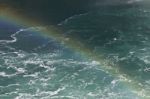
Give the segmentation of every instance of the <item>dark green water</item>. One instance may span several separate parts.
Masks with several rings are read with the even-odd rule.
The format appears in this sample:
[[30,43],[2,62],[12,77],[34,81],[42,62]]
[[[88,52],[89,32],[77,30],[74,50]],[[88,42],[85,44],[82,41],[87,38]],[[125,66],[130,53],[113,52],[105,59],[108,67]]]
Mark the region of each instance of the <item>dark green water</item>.
[[[119,5],[117,6],[103,6],[95,8],[89,11],[83,11],[86,13],[77,14],[70,17],[62,21],[56,25],[59,28],[61,28],[66,38],[75,39],[82,43],[88,49],[98,58],[103,56],[103,60],[110,62],[109,64],[114,71],[118,67],[120,72],[115,77],[112,72],[109,72],[109,66],[105,65],[108,70],[104,70],[102,64],[91,57],[82,56],[80,52],[68,48],[66,44],[44,36],[36,32],[44,28],[44,26],[22,29],[20,26],[17,27],[4,21],[0,20],[0,92],[0,99],[149,99],[150,85],[150,26],[149,28],[150,20],[150,8],[143,5]],[[136,87],[132,87],[133,84],[137,84]],[[128,76],[128,78],[124,77]]]

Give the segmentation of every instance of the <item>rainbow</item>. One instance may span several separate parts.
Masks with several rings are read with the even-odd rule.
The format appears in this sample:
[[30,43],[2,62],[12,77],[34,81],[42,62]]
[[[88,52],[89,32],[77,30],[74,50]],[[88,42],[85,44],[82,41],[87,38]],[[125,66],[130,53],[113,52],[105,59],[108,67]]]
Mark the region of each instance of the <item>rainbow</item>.
[[[68,39],[66,39],[62,33],[62,31],[56,27],[52,26],[49,27],[36,32],[42,35],[47,36],[52,39],[54,39],[59,42],[64,42],[65,46],[66,46],[70,49],[76,52],[77,52],[83,57],[91,59],[91,63],[93,61],[95,63],[99,65],[102,70],[116,78],[118,78],[123,81],[124,85],[134,93],[141,99],[146,99],[150,98],[150,93],[143,89],[139,82],[134,79],[128,75],[126,75],[122,72],[119,69],[119,65],[118,67],[116,63],[114,68],[111,63],[113,62],[110,60],[105,60],[104,56],[98,57],[95,52],[94,54],[91,49],[87,47],[78,40],[78,39],[71,37]],[[16,12],[12,9],[6,9],[1,7],[0,14],[0,20],[4,20],[6,22],[14,25],[15,26],[20,26],[26,28],[30,27],[39,26],[43,23],[42,22],[36,21],[32,19],[27,18],[20,14]],[[102,53],[97,53],[100,54]]]

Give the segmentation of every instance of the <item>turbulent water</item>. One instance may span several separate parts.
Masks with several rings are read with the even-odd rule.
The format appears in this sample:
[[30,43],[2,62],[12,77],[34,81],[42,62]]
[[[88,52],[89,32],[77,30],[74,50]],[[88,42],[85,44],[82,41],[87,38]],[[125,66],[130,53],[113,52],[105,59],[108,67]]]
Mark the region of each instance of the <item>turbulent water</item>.
[[[63,43],[37,33],[39,29],[40,30],[44,28],[43,26],[39,27],[30,27],[26,29],[18,29],[14,32],[15,28],[10,29],[8,33],[1,31],[0,39],[0,99],[148,99],[150,90],[150,26],[149,28],[150,20],[150,9],[144,7],[138,6],[129,7],[129,6],[115,6],[111,7],[103,7],[99,9],[82,14],[73,16],[58,24],[58,27],[62,28],[64,32],[65,37],[69,39],[74,38],[79,41],[89,49],[92,51],[93,55],[97,55],[97,58],[103,56],[103,60],[107,60],[111,61],[110,65],[115,71],[115,68],[119,68],[120,74],[119,73],[114,76],[112,72],[107,71],[107,69],[103,70],[100,63],[90,57],[87,57],[81,54],[83,53],[70,49],[67,45]],[[137,85],[137,89],[132,87],[135,81]],[[124,74],[128,76],[128,79],[124,78]]]

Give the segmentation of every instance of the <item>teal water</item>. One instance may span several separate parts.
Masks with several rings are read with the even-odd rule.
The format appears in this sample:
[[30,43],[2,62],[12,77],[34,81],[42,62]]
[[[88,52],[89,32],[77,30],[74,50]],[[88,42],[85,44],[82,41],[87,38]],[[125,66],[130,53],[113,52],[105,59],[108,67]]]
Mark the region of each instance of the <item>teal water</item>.
[[[112,75],[102,68],[101,69],[101,64],[90,57],[86,57],[82,56],[80,52],[70,49],[64,43],[60,42],[54,40],[44,36],[35,31],[41,30],[45,26],[37,27],[30,27],[26,29],[17,29],[14,27],[9,26],[10,30],[1,29],[0,52],[0,99],[148,99],[150,90],[150,26],[149,28],[150,20],[150,10],[148,7],[138,6],[113,6],[111,7],[102,7],[93,11],[93,10],[83,14],[75,15],[59,23],[57,26],[63,29],[65,38],[74,38],[79,41],[92,51],[92,53],[97,54],[97,57],[103,56],[104,60],[112,60],[110,64],[113,69],[117,65],[122,74],[120,74],[116,77]],[[139,85],[137,85],[143,88],[140,91],[136,92],[138,88],[132,88],[129,83],[137,81]],[[126,79],[122,77],[127,74],[131,79]],[[8,28],[8,25],[1,24],[1,26]]]

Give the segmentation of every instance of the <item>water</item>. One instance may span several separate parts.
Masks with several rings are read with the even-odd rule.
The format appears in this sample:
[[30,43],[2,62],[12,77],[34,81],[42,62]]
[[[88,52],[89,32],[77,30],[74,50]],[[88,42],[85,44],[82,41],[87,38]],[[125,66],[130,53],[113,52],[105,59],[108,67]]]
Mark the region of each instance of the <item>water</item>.
[[[38,27],[20,28],[11,27],[10,31],[3,29],[0,42],[0,99],[148,99],[150,90],[150,58],[149,54],[150,50],[150,37],[149,33],[150,27],[149,28],[150,20],[150,9],[142,6],[112,6],[110,7],[102,7],[82,14],[74,15],[59,23],[57,27],[61,28],[64,32],[64,36],[69,39],[73,38],[77,40],[83,44],[86,48],[90,50],[93,55],[97,55],[97,58],[103,56],[103,60],[109,61],[109,64],[115,71],[117,67],[121,73],[119,73],[114,76],[112,72],[109,71],[109,66],[103,66],[100,62],[95,60],[90,57],[85,57],[82,53],[75,50],[69,48],[68,45],[55,40],[45,36],[38,33],[38,30],[41,30],[46,27],[42,26]],[[136,83],[137,88],[131,86]],[[127,74],[128,78],[123,77]],[[106,67],[107,69],[101,68]],[[4,27],[8,26],[3,25]]]

